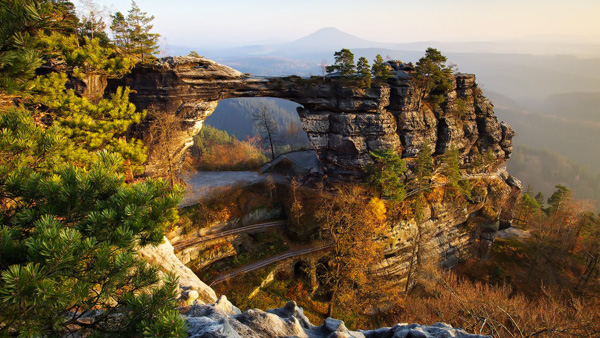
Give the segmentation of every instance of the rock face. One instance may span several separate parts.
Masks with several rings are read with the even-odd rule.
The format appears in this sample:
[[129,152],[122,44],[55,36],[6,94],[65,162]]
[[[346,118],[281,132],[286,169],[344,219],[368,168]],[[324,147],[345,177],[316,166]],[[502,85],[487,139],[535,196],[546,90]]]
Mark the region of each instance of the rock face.
[[[399,62],[391,62],[394,77],[387,82],[365,90],[339,80],[317,77],[306,79],[297,77],[265,78],[250,77],[228,67],[203,58],[185,57],[168,57],[152,65],[136,67],[126,78],[110,81],[109,89],[124,84],[134,89],[130,99],[138,108],[164,112],[179,117],[182,129],[172,139],[173,147],[179,149],[178,157],[190,146],[193,135],[199,131],[203,122],[214,110],[219,100],[238,97],[274,97],[286,99],[304,105],[298,111],[303,126],[327,173],[360,175],[365,166],[372,161],[368,151],[383,149],[401,150],[404,157],[414,157],[422,145],[428,142],[438,155],[455,145],[460,151],[463,164],[468,163],[476,156],[490,150],[499,161],[505,161],[511,154],[513,131],[509,126],[498,121],[493,112],[493,106],[482,94],[475,81],[475,75],[459,74],[453,77],[453,89],[447,95],[445,103],[435,107],[419,102],[410,81],[411,68]],[[162,155],[151,150],[147,171],[151,174],[164,170],[159,164]],[[150,118],[136,130],[138,134],[143,134],[153,122],[151,113]]]
[[362,331],[351,331],[347,329],[342,321],[328,318],[323,325],[319,326],[312,325],[295,302],[288,302],[284,307],[266,311],[254,309],[242,313],[223,296],[216,303],[207,305],[196,305],[182,309],[188,328],[188,334],[194,338],[254,337],[260,338],[271,337],[296,337],[319,338],[333,337],[376,338],[382,337],[389,338],[420,337],[426,338],[433,337],[485,337],[478,335],[471,335],[460,329],[454,328],[444,323],[437,323],[431,326],[412,324],[398,324],[391,328],[381,328],[376,330]]
[[193,271],[184,265],[175,254],[173,246],[165,237],[163,243],[157,246],[147,246],[138,250],[138,255],[151,264],[158,266],[162,272],[175,274],[179,278],[180,290],[180,299],[186,303],[191,304],[197,301],[203,303],[212,303],[218,299],[213,289],[200,280],[193,272]]
[[[212,113],[219,100],[238,97],[276,97],[290,100],[303,105],[297,110],[303,126],[328,176],[341,176],[361,177],[364,169],[372,160],[368,152],[380,149],[393,149],[401,153],[411,168],[411,162],[424,144],[429,144],[437,157],[453,147],[458,148],[463,169],[472,168],[477,160],[481,161],[484,153],[494,161],[480,179],[484,184],[479,197],[462,206],[446,201],[431,202],[427,207],[425,221],[418,228],[414,220],[405,220],[391,227],[387,259],[382,268],[401,279],[407,274],[409,263],[405,257],[414,245],[415,231],[424,231],[422,238],[430,238],[429,242],[419,244],[443,258],[443,263],[450,267],[466,256],[468,244],[477,241],[490,244],[497,230],[509,227],[512,218],[511,209],[520,191],[519,183],[500,168],[512,152],[513,130],[494,116],[493,106],[483,95],[476,83],[474,74],[459,74],[452,76],[452,88],[439,106],[420,102],[418,92],[410,80],[413,68],[400,62],[389,62],[394,77],[367,90],[338,79],[317,77],[306,79],[297,77],[261,78],[248,76],[228,67],[203,58],[185,57],[171,57],[162,59],[152,65],[137,67],[126,78],[111,81],[108,86],[127,85],[134,89],[130,99],[140,108],[161,111],[179,118],[181,126],[171,140],[180,155],[191,145],[192,138],[200,129],[204,120]],[[485,202],[497,213],[483,228],[473,231],[470,219],[479,217]],[[153,151],[151,147],[147,172],[160,174],[164,169],[158,160],[165,155]],[[142,135],[154,121],[150,118],[136,130]]]
[[[467,177],[479,180],[479,190],[464,203],[456,204],[444,199],[430,201],[426,207],[424,220],[420,225],[411,219],[399,221],[390,229],[386,258],[379,268],[399,283],[406,279],[411,261],[407,258],[417,245],[414,241],[418,237],[424,240],[419,244],[420,256],[435,255],[447,266],[453,266],[464,254],[468,244],[478,240],[485,245],[493,240],[496,230],[510,226],[512,206],[521,189],[519,182],[501,168],[512,152],[513,130],[494,116],[493,106],[477,86],[474,75],[459,74],[452,77],[453,86],[439,106],[421,102],[410,80],[413,68],[400,62],[389,62],[394,76],[389,81],[364,90],[343,81],[330,78],[303,79],[298,77],[268,78],[252,77],[206,59],[189,57],[163,58],[152,65],[138,67],[126,78],[109,81],[109,89],[123,84],[132,87],[131,101],[139,108],[165,113],[178,118],[178,127],[171,139],[172,147],[178,149],[177,157],[183,154],[206,118],[214,111],[219,100],[240,97],[276,97],[290,100],[303,105],[298,110],[299,118],[328,176],[360,177],[372,159],[368,152],[383,149],[394,149],[408,160],[408,166],[424,144],[430,145],[437,157],[453,147],[459,150],[461,169],[472,169],[485,153],[489,163],[486,172]],[[252,310],[242,313],[222,297],[214,305],[195,305],[184,310],[192,337],[273,337],[286,336],[309,337],[472,337],[465,332],[440,323],[430,326],[402,325],[370,331],[349,332],[342,322],[330,318],[321,326],[313,326],[292,301],[282,308],[268,311]],[[160,160],[165,155],[152,149],[151,142],[147,173],[160,175],[165,169]],[[183,295],[207,304],[215,300],[214,292],[198,287]],[[142,138],[156,120],[151,113],[149,118],[133,132]],[[180,263],[162,264],[166,270],[183,268]],[[171,247],[164,257],[175,258]],[[472,224],[483,224],[474,230]]]
[[[511,210],[513,204],[521,190],[520,183],[502,168],[495,172],[469,176],[480,187],[472,190],[470,200],[462,203],[457,203],[451,198],[445,198],[440,194],[438,199],[429,200],[423,206],[423,219],[419,224],[415,218],[404,219],[391,224],[391,228],[386,234],[386,245],[385,260],[379,265],[380,273],[390,277],[397,283],[406,283],[412,261],[417,250],[420,260],[426,260],[430,258],[446,268],[453,268],[460,262],[469,257],[485,257],[488,253],[497,231],[501,228],[502,224],[510,226],[512,214],[504,209]],[[484,209],[492,215],[483,213]],[[476,241],[478,245],[473,245]]]

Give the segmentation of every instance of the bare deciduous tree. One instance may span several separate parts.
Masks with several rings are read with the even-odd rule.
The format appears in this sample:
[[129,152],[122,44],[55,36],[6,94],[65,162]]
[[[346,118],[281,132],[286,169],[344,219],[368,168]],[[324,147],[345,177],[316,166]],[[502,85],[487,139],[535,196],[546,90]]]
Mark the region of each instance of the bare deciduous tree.
[[256,131],[261,134],[270,147],[272,158],[273,161],[275,158],[275,153],[274,149],[275,139],[279,134],[279,127],[275,119],[270,111],[269,111],[267,105],[261,104],[258,108],[252,115],[252,117]]

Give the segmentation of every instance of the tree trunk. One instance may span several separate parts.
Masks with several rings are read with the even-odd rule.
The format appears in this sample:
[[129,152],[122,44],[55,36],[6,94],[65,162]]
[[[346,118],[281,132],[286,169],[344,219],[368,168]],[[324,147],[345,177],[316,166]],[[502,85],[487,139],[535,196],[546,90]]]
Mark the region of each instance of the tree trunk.
[[274,150],[273,140],[271,131],[266,121],[265,123],[265,128],[267,132],[267,134],[269,141],[271,151],[272,159],[273,160],[275,159]]
[[335,298],[336,296],[337,291],[336,289],[338,288],[334,288],[334,289],[332,292],[331,298],[328,307],[327,317],[332,317],[333,315]]

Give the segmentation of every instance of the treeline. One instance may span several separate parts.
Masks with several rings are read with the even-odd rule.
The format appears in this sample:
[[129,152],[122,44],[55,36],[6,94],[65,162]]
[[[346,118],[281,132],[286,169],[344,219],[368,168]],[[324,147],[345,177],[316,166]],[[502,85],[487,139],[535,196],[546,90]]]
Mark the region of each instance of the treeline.
[[[145,112],[138,112],[128,99],[129,88],[120,88],[108,98],[98,97],[77,91],[72,84],[95,76],[118,77],[126,73],[138,62],[149,62],[156,51],[156,34],[150,33],[152,18],[143,13],[134,2],[127,16],[118,13],[113,16],[113,41],[108,39],[101,16],[89,11],[78,17],[72,2],[65,0],[0,0],[0,102],[0,309],[0,336],[61,336],[75,330],[85,335],[120,336],[182,336],[186,335],[183,320],[175,309],[178,281],[170,276],[160,277],[157,269],[142,261],[136,253],[140,246],[162,243],[165,227],[178,218],[176,209],[182,189],[162,180],[149,180],[129,185],[125,181],[142,172],[147,150],[141,141],[127,138],[127,129],[145,116]],[[117,32],[115,23],[122,16],[121,27]]]

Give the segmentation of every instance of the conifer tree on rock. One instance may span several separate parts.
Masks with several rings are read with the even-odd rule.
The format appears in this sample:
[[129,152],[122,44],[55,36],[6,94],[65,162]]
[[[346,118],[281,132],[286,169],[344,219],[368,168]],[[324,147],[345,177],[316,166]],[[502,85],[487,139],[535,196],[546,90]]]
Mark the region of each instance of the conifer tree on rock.
[[416,178],[417,186],[420,190],[428,184],[433,172],[433,167],[432,150],[429,144],[423,144],[418,154],[417,153],[416,166],[414,171]]
[[436,106],[443,102],[445,97],[444,94],[451,90],[452,84],[451,78],[453,67],[446,65],[447,59],[441,52],[434,48],[428,48],[425,55],[417,62],[412,80],[418,95],[418,109],[422,104],[424,100]]
[[385,81],[391,77],[390,70],[388,65],[384,63],[383,57],[379,54],[377,54],[377,55],[372,66],[372,70],[371,71],[373,75],[377,81],[381,82]]
[[388,149],[383,150],[378,150],[370,152],[374,162],[367,167],[368,176],[367,177],[367,182],[379,192],[380,198],[384,197],[396,201],[402,201],[405,197],[405,187],[400,176],[403,175],[406,170],[406,164],[398,155],[394,150]]
[[104,21],[103,15],[106,9],[100,8],[98,4],[91,0],[80,0],[82,6],[81,15],[81,21],[79,29],[79,35],[83,37],[87,37],[91,39],[98,38],[103,46],[107,46],[110,44],[110,40],[106,32],[106,24]]
[[327,73],[339,72],[342,77],[348,77],[352,76],[355,72],[354,55],[349,49],[344,48],[339,51],[334,53],[334,57],[335,61],[334,65],[328,66],[326,68]]
[[368,62],[368,60],[364,57],[360,57],[357,63],[357,70],[359,82],[361,87],[367,89],[371,87],[371,75],[370,68]]
[[158,40],[160,35],[156,33],[151,33],[153,26],[151,23],[154,19],[154,16],[149,16],[139,8],[135,1],[132,1],[132,6],[126,18],[121,12],[116,12],[112,17],[111,29],[113,33],[113,38],[116,45],[120,48],[122,53],[131,57],[142,63],[147,63],[151,62],[155,59],[154,55],[158,53],[159,49]]
[[461,178],[460,167],[460,162],[459,151],[456,147],[452,147],[448,150],[447,150],[443,157],[443,161],[444,165],[442,171],[442,172],[446,177],[448,181],[449,186],[455,188],[459,188],[459,182]]

